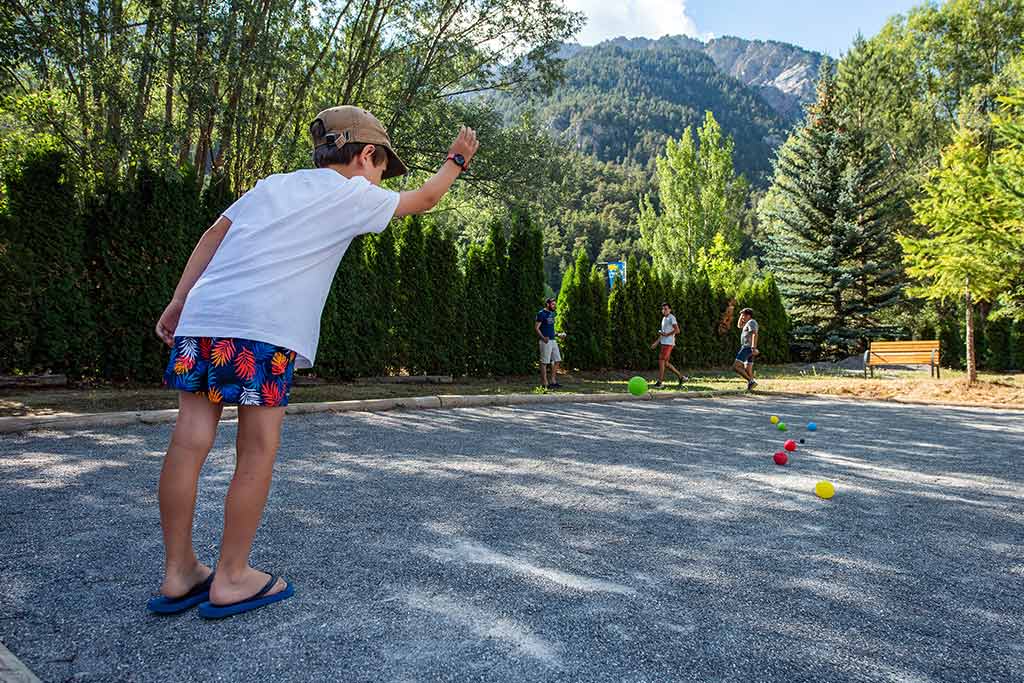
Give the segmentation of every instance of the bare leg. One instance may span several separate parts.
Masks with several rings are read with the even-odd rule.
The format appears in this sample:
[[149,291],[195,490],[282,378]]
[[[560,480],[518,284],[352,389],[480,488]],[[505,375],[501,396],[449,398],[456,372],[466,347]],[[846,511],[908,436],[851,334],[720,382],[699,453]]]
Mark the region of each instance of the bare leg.
[[546,388],[548,384],[547,379],[547,364],[541,362],[540,366],[541,380],[541,386]]
[[[236,469],[226,497],[224,531],[220,556],[209,599],[216,604],[224,604],[246,599],[259,591],[269,579],[268,575],[249,567],[250,552],[269,492],[285,409],[253,406],[239,406]],[[281,579],[267,594],[272,594],[284,589],[286,583]]]
[[666,366],[666,360],[659,358],[659,372],[658,381],[659,383],[663,382]]
[[559,368],[559,362],[553,362],[552,365],[551,375],[553,384],[557,384],[557,375]]
[[751,380],[755,379],[754,378],[754,373],[753,369],[754,365],[752,361],[745,364],[745,368]]
[[193,522],[199,474],[212,446],[222,410],[222,405],[212,403],[205,397],[185,392],[179,392],[179,413],[160,475],[158,495],[165,553],[165,573],[160,592],[167,597],[180,597],[209,575],[211,569],[198,561],[192,543]]
[[683,377],[682,373],[673,365],[669,361],[664,364],[680,379],[684,378]]
[[736,359],[733,366],[734,370],[745,380],[750,381],[753,377],[746,371],[746,365],[742,362]]

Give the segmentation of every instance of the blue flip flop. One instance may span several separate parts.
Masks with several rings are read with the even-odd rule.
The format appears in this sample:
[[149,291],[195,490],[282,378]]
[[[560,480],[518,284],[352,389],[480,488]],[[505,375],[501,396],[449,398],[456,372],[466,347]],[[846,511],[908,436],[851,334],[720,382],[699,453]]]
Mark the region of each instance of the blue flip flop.
[[173,598],[162,595],[151,598],[147,604],[147,608],[153,613],[165,615],[176,614],[191,608],[209,599],[209,593],[214,577],[212,572],[207,578],[193,586],[185,595]]
[[247,612],[291,597],[294,593],[294,588],[292,584],[287,582],[284,589],[276,593],[267,595],[276,583],[278,576],[271,574],[269,581],[261,590],[249,598],[237,602],[220,605],[207,601],[200,604],[198,609],[200,616],[206,619],[218,619]]

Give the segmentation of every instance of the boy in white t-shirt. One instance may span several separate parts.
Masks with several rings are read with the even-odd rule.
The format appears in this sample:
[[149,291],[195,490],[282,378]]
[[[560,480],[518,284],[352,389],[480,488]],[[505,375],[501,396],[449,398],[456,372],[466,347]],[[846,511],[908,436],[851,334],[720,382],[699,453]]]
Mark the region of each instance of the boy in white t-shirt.
[[[398,193],[378,187],[382,180],[408,172],[381,124],[373,115],[357,107],[343,106],[322,111],[310,125],[315,168],[266,177],[225,211],[197,243],[171,300],[156,326],[156,333],[172,350],[163,382],[179,392],[179,413],[160,476],[159,499],[165,554],[165,573],[159,595],[148,602],[149,610],[162,614],[177,613],[199,604],[200,616],[219,619],[289,598],[295,591],[290,583],[249,566],[250,551],[268,495],[294,368],[311,367],[315,359],[322,310],[338,266],[351,240],[360,234],[385,230],[391,219],[432,209],[466,168],[478,147],[475,131],[462,127],[439,171],[415,191]],[[225,501],[224,530],[216,572],[198,560],[192,544],[192,528],[199,472],[211,448],[224,403],[239,405],[235,470]]]
[[684,379],[682,373],[670,363],[671,354],[674,349],[676,335],[680,333],[680,328],[669,304],[665,301],[661,307],[663,315],[658,337],[651,345],[652,349],[660,346],[659,355],[659,377],[653,388],[662,388],[666,367],[678,376],[678,387],[682,388]]

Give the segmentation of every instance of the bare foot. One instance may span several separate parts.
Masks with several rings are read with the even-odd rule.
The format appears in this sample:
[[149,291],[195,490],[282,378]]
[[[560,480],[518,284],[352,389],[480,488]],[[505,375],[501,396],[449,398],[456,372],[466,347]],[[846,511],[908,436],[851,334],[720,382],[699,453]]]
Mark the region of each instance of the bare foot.
[[[250,567],[245,570],[242,575],[231,580],[223,573],[217,574],[211,587],[210,596],[210,602],[216,605],[225,605],[250,598],[261,590],[270,579],[270,575]],[[264,595],[269,596],[284,590],[287,584],[282,578],[278,578],[275,585]]]
[[169,598],[176,598],[185,595],[197,584],[207,579],[213,571],[207,566],[197,561],[190,568],[171,571],[167,571],[159,593]]

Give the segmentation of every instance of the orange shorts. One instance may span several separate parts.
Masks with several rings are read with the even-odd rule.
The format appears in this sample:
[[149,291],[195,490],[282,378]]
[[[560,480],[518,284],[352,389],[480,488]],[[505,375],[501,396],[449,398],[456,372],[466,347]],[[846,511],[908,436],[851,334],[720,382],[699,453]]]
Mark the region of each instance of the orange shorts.
[[669,360],[675,345],[669,345],[663,344],[660,346],[659,359],[667,362]]

